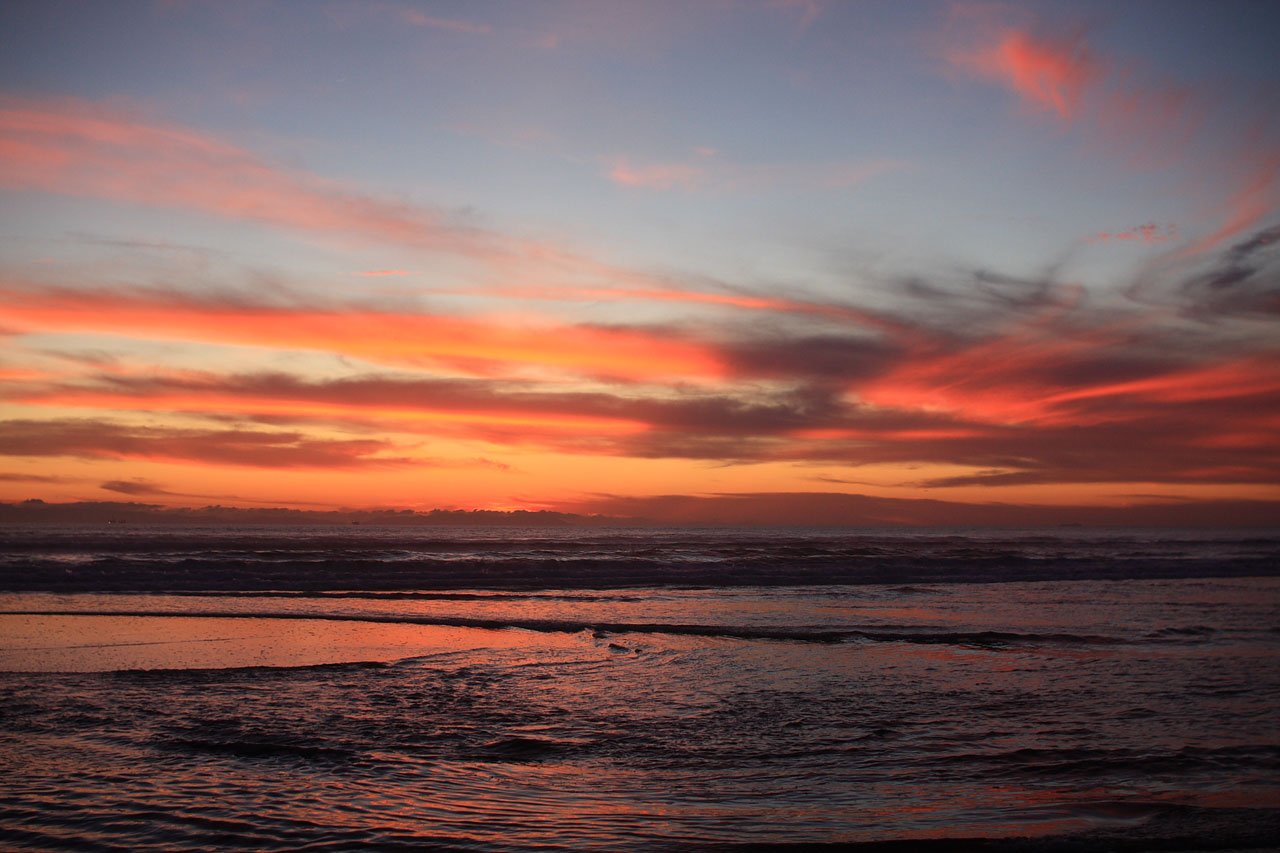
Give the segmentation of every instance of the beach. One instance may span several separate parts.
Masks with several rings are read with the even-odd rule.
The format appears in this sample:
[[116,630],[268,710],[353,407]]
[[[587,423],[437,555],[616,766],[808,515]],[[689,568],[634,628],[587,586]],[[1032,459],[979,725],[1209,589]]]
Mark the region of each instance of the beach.
[[[732,849],[764,844],[951,847],[981,839],[993,849],[1264,849],[1280,838],[1280,729],[1275,721],[1280,687],[1280,578],[1256,568],[1280,543],[1267,532],[1035,531],[491,531],[343,531],[326,570],[349,573],[345,587],[313,588],[307,572],[323,530],[115,532],[109,548],[98,531],[44,530],[6,533],[7,576],[28,586],[0,596],[0,741],[4,754],[1,839],[19,849]],[[863,575],[898,574],[899,583],[856,582],[820,583],[819,563],[863,548]],[[631,582],[644,561],[665,560],[697,578],[722,573],[722,583]],[[515,565],[521,558],[566,566],[534,587]],[[108,565],[152,589],[92,589]],[[1041,580],[1037,559],[1061,570],[1069,554],[1083,555],[1071,580]],[[78,567],[79,589],[63,570],[46,590],[29,588],[55,565]],[[419,563],[418,584],[385,589],[390,563],[405,581]],[[590,559],[595,583],[560,584]],[[374,587],[361,589],[361,565],[382,560]],[[294,571],[297,588],[255,588],[249,576],[278,583]],[[453,582],[424,585],[448,561]],[[191,589],[197,564],[214,589]],[[944,582],[949,554],[959,580]]]

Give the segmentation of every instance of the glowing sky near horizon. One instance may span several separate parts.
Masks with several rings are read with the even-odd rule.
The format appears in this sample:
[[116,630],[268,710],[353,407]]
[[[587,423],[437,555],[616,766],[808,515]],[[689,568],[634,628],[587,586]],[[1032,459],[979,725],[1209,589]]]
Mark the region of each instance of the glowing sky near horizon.
[[1273,57],[1280,7],[1272,2],[983,3],[712,0],[705,2],[49,2],[0,5],[0,499],[341,507],[641,510],[662,498],[829,493],[983,503],[1121,506],[1135,501],[1280,500],[1280,66]]

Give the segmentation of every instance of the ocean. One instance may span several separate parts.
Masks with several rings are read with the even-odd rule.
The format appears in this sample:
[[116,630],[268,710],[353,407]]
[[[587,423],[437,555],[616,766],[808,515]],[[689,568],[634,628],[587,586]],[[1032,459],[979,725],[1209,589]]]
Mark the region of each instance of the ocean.
[[1113,529],[673,529],[417,527],[174,528],[121,525],[0,529],[0,844],[18,850],[748,850],[790,845],[860,850],[1268,850],[1280,844],[1280,531]]

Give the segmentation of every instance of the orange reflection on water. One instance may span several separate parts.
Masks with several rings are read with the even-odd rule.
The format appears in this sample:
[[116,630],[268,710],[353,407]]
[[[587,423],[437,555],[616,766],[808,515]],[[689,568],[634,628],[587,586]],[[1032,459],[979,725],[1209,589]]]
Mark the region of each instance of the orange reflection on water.
[[390,661],[412,657],[475,651],[501,654],[506,664],[545,659],[548,651],[580,648],[582,640],[577,635],[428,625],[341,621],[299,618],[267,618],[0,614],[0,671],[106,671],[140,669],[194,669],[260,666],[287,667],[362,661]]

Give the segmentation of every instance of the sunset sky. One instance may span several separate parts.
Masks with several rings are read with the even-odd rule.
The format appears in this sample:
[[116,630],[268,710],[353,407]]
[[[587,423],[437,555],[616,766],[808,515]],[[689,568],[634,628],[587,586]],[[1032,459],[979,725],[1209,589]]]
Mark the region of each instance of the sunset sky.
[[682,506],[749,503],[760,522],[776,508],[870,497],[897,508],[876,521],[913,521],[910,501],[1121,507],[1280,501],[1280,2],[1001,3],[803,0],[640,2],[69,2],[42,0],[0,6],[0,500],[135,501],[175,506],[541,509],[681,518]]

